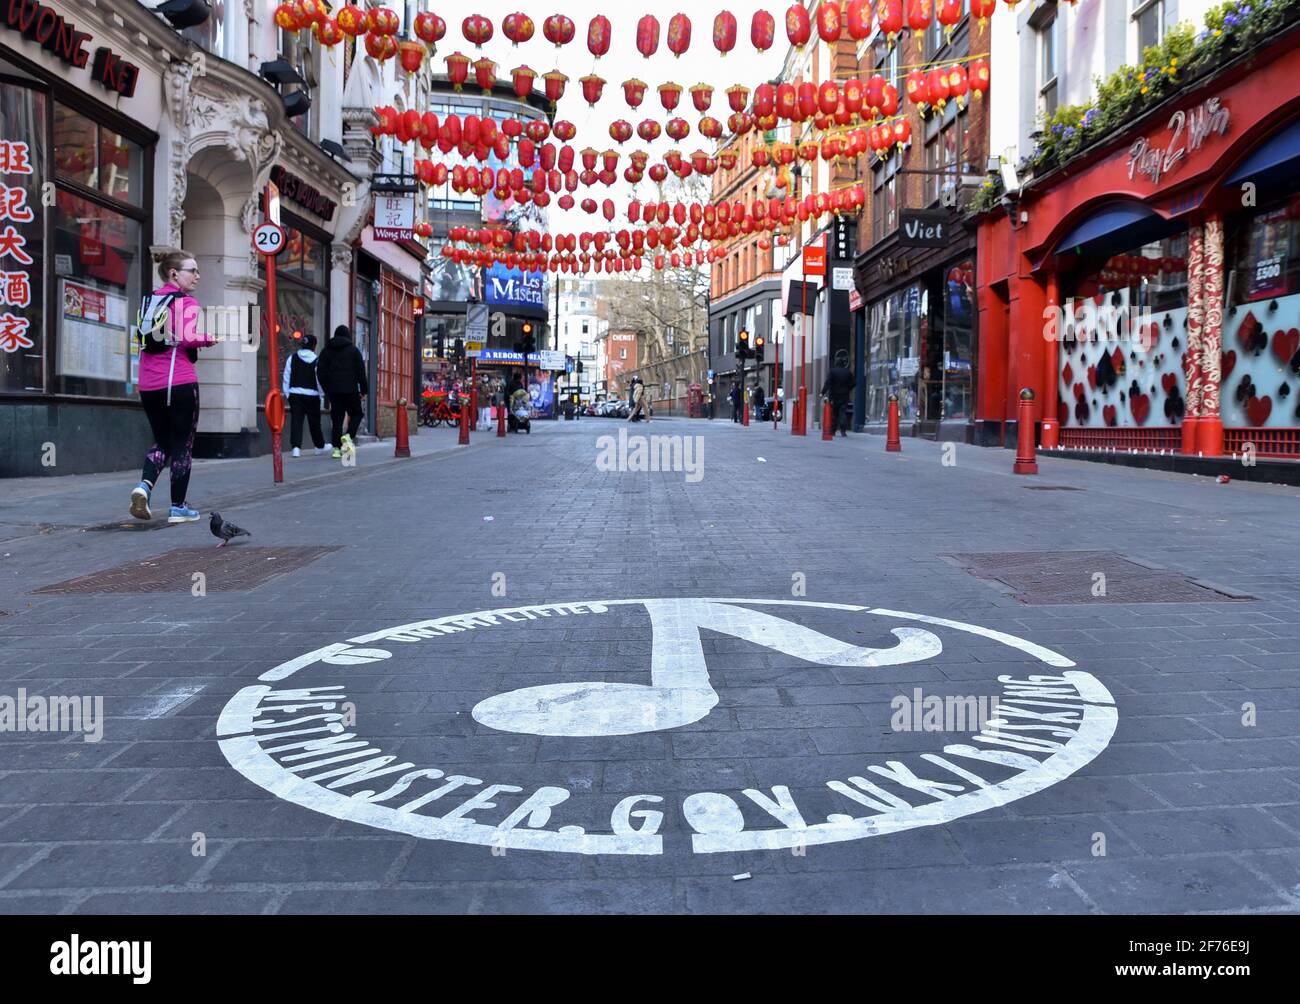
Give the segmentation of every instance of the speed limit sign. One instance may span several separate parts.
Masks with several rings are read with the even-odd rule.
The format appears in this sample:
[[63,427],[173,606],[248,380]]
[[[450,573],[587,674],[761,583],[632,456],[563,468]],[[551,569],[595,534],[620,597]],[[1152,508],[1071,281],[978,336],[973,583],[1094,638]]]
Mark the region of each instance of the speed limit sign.
[[259,253],[271,256],[277,255],[284,248],[286,241],[285,233],[282,227],[272,222],[265,222],[256,227],[252,236],[254,249]]

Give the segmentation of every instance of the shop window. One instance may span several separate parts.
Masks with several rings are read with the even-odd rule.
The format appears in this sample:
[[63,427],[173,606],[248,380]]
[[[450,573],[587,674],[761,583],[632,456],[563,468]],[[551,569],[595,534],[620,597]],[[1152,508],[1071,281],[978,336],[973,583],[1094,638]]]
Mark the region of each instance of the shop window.
[[1294,427],[1300,424],[1300,338],[1295,333],[1300,330],[1300,195],[1263,207],[1235,220],[1225,236],[1225,298],[1228,305],[1223,318],[1221,412],[1225,427],[1266,428]]
[[943,198],[945,186],[950,186],[955,194],[961,174],[965,173],[966,137],[967,116],[964,109],[958,109],[956,102],[950,102],[942,114],[933,114],[925,126],[926,139],[925,164],[927,172],[924,176],[925,203],[930,206],[937,203]]
[[179,33],[182,37],[192,42],[200,48],[214,55],[228,57],[227,44],[228,34],[225,23],[225,0],[217,0],[209,5],[209,16],[202,24],[185,29]]
[[1163,39],[1169,24],[1176,21],[1176,9],[1172,0],[1132,0],[1132,19],[1134,23],[1137,42],[1137,62],[1141,62],[1142,55],[1148,47],[1159,45]]
[[[325,243],[288,222],[283,222],[287,240],[285,250],[276,258],[277,297],[276,310],[277,348],[281,365],[293,353],[300,349],[302,337],[310,333],[318,339],[317,352],[323,349],[328,339],[328,274]],[[259,350],[257,401],[262,402],[269,391],[267,336],[266,325],[266,295],[264,290],[258,299],[262,318],[262,338]],[[354,332],[354,343],[363,348],[358,332]],[[265,278],[265,271],[262,267],[260,274]]]
[[[26,209],[8,213],[12,219],[0,223],[5,249],[0,254],[0,391],[10,392],[41,392],[44,388],[45,327],[46,321],[42,276],[45,254],[42,220],[39,215],[47,161],[46,134],[44,128],[47,98],[44,94],[10,83],[0,89],[0,182],[5,188],[5,204],[30,206],[32,219],[25,221],[13,217],[27,215]],[[124,363],[117,374],[124,381],[126,371]]]
[[899,167],[899,155],[895,152],[873,169],[873,197],[872,201],[873,227],[873,241],[877,242],[882,240],[897,228],[897,174]]
[[1050,119],[1055,113],[1058,105],[1058,27],[1057,4],[1051,3],[1040,9],[1030,21],[1037,35],[1037,80],[1039,95],[1039,109],[1045,121]]
[[942,278],[943,316],[942,362],[943,402],[941,418],[945,420],[963,420],[972,418],[974,413],[974,369],[976,361],[975,327],[976,311],[974,261],[964,260],[948,268]]
[[141,206],[143,197],[143,152],[141,147],[66,106],[56,102],[54,108],[54,128],[53,141],[55,174],[58,179],[79,185],[128,204]]
[[866,421],[881,422],[886,419],[889,395],[896,394],[899,400],[900,415],[904,421],[915,421],[918,416],[919,393],[921,325],[928,312],[928,296],[923,286],[915,284],[897,292],[872,305],[868,319],[869,361],[866,378]]

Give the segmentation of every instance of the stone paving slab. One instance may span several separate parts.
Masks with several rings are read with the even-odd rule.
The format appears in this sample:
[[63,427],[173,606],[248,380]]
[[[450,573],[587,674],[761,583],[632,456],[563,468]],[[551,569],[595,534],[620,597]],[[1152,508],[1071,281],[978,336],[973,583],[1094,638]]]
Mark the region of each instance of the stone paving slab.
[[[908,440],[901,455],[886,455],[876,436],[825,442],[726,423],[658,422],[634,434],[702,437],[702,479],[671,471],[598,471],[599,440],[628,426],[600,421],[540,425],[532,437],[477,437],[469,449],[420,435],[412,461],[391,461],[391,444],[365,447],[355,471],[316,459],[286,464],[289,484],[271,486],[267,460],[199,464],[195,488],[266,547],[334,547],[311,564],[240,593],[48,596],[34,590],[98,570],[209,544],[205,525],[141,533],[84,530],[119,519],[131,474],[9,482],[0,511],[0,693],[102,696],[104,741],[66,734],[0,732],[0,913],[661,913],[882,913],[1297,912],[1300,904],[1300,579],[1278,555],[1300,553],[1300,490],[1042,458],[1040,481],[1084,490],[1028,493],[1007,452],[959,446],[949,467],[939,445]],[[783,830],[784,794],[807,825],[880,811],[851,798],[858,779],[914,811],[946,800],[899,785],[895,762],[933,781],[943,770],[922,755],[971,740],[974,730],[896,731],[890,724],[896,698],[998,696],[1001,678],[1058,672],[993,638],[932,626],[943,652],[899,665],[851,666],[801,658],[707,627],[696,636],[718,704],[699,720],[637,734],[553,736],[494,730],[473,718],[479,702],[508,691],[564,683],[648,685],[654,649],[646,607],[508,623],[411,643],[369,642],[391,654],[377,662],[315,663],[277,687],[341,685],[358,733],[405,771],[440,770],[443,780],[411,779],[410,798],[456,775],[477,780],[411,814],[430,820],[454,809],[493,827],[536,791],[558,787],[569,795],[538,827],[610,834],[620,804],[630,827],[658,831],[660,852],[643,855],[506,849],[411,834],[291,803],[234,768],[219,746],[217,721],[235,696],[273,667],[335,643],[435,617],[538,604],[726,596],[882,608],[962,621],[1055,650],[1109,690],[1118,711],[1114,737],[1071,773],[1033,794],[927,825],[827,844],[709,852],[695,846],[702,828],[727,827],[724,795],[740,812],[745,833]],[[940,558],[944,553],[1101,550],[1257,597],[1220,602],[1024,604]],[[889,649],[906,622],[852,611],[746,605],[847,645]],[[400,773],[333,790],[383,792]],[[1011,769],[962,761],[991,782]],[[687,816],[687,806],[707,803],[723,816]]]

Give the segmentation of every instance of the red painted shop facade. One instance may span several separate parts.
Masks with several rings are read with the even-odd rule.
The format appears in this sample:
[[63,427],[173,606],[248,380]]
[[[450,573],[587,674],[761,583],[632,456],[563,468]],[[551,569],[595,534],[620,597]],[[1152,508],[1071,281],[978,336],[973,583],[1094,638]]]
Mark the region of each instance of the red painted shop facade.
[[1022,388],[1033,389],[1045,447],[1167,450],[1212,456],[1252,449],[1260,456],[1300,458],[1300,53],[1294,30],[1274,44],[1228,64],[1162,103],[1102,145],[1029,183],[1014,206],[985,212],[978,229],[979,417],[985,436],[1013,443],[1017,400]]

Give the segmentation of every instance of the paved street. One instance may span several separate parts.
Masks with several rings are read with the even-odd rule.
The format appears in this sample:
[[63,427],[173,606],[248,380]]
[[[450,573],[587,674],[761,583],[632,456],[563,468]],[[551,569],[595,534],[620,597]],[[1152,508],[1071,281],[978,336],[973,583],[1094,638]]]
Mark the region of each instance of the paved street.
[[[287,460],[285,486],[270,485],[270,460],[196,464],[190,499],[206,516],[198,525],[136,529],[125,512],[132,474],[7,482],[0,506],[0,696],[103,696],[102,741],[67,732],[0,732],[0,911],[14,913],[151,912],[952,913],[1296,912],[1300,895],[1300,490],[1042,458],[1038,478],[1013,477],[1011,453],[906,440],[898,456],[873,436],[825,443],[762,427],[668,419],[645,426],[595,419],[534,425],[533,434],[457,447],[449,430],[423,432],[411,460],[393,461],[390,444],[367,445],[350,471],[327,459]],[[678,470],[638,471],[638,436],[681,437]],[[253,534],[218,552],[205,520],[212,507]],[[989,721],[950,717],[981,698],[996,702]],[[129,564],[113,577],[38,591]],[[126,592],[148,577],[164,592]]]

